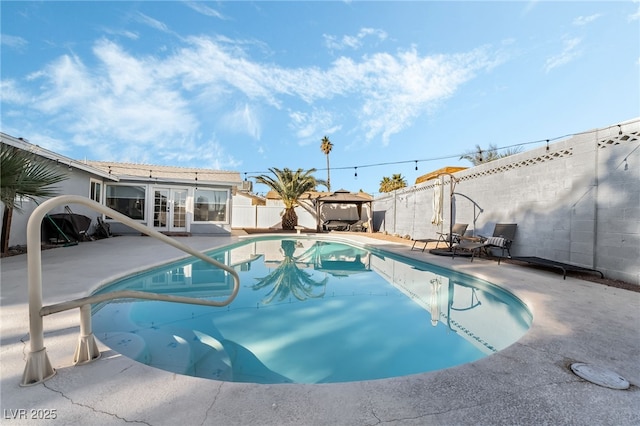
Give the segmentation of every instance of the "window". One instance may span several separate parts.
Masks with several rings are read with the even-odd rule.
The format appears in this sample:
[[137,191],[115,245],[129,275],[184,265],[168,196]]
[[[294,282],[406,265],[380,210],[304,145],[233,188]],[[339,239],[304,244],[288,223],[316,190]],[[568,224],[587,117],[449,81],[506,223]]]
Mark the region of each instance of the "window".
[[227,221],[227,207],[229,195],[227,190],[218,190],[196,189],[195,195],[194,221],[225,222]]
[[99,203],[101,202],[101,200],[102,182],[95,180],[91,179],[90,184],[90,199]]
[[144,220],[146,192],[144,186],[109,185],[106,185],[106,206],[115,210],[133,219]]

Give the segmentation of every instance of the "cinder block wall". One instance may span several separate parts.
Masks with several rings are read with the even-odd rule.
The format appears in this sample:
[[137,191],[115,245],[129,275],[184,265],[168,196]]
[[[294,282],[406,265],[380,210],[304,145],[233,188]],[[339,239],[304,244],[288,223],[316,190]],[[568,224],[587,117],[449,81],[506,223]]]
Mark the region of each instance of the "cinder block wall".
[[640,118],[622,124],[590,131],[538,148],[455,173],[454,195],[451,199],[451,178],[447,175],[440,178],[443,185],[443,225],[432,225],[435,180],[383,195],[374,201],[374,229],[415,239],[437,237],[437,232],[449,229],[451,206],[453,204],[453,223],[469,223],[467,235],[491,235],[496,223],[518,223],[518,228],[512,250],[513,255],[536,256],[600,270],[607,276],[640,285]]

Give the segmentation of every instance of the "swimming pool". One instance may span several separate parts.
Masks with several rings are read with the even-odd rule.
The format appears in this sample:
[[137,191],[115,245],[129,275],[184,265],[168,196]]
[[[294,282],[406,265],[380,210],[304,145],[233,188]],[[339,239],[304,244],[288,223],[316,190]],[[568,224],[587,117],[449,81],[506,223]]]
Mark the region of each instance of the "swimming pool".
[[[529,329],[532,319],[529,309],[511,293],[489,283],[467,275],[372,248],[312,237],[285,238],[261,237],[249,239],[208,253],[218,261],[233,266],[240,274],[241,288],[235,300],[228,307],[218,308],[165,302],[120,300],[93,306],[93,328],[96,338],[119,353],[146,364],[172,372],[225,381],[263,383],[326,383],[369,380],[408,375],[441,369],[474,361],[503,349],[518,340]],[[234,283],[226,273],[199,260],[185,260],[119,280],[103,288],[99,292],[128,289],[211,299],[227,298]]]

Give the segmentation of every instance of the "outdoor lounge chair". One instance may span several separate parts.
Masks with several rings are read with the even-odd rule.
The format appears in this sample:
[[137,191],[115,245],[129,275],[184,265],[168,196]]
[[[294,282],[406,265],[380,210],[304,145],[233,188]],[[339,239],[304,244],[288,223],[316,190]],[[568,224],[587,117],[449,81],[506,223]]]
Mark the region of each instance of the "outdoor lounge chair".
[[436,248],[438,248],[439,243],[443,242],[448,245],[450,240],[453,243],[460,243],[460,239],[465,233],[468,227],[468,224],[459,223],[455,223],[452,228],[451,233],[451,239],[449,233],[445,233],[437,232],[438,236],[438,240],[436,244]]
[[[437,232],[438,238],[436,239],[418,239],[414,240],[411,250],[416,249],[416,244],[420,243],[424,244],[421,250],[424,252],[429,242],[436,242],[436,249],[441,241],[448,245],[449,243],[449,233],[445,233]],[[453,243],[459,243],[461,238],[467,230],[468,224],[461,224],[457,223],[453,225],[451,234]]]
[[487,255],[492,248],[501,249],[501,254],[498,258],[498,265],[503,257],[506,249],[509,258],[511,258],[510,248],[514,239],[517,226],[517,224],[496,224],[494,230],[492,237],[485,237],[481,236],[467,239],[462,238],[460,243],[453,245],[453,256],[454,258],[458,250],[464,250],[472,252],[471,260],[472,262],[476,253],[480,254],[480,252],[484,250]]
[[347,229],[351,232],[362,232],[366,231],[366,228],[365,221],[361,220],[358,220],[358,221],[348,226],[350,227]]

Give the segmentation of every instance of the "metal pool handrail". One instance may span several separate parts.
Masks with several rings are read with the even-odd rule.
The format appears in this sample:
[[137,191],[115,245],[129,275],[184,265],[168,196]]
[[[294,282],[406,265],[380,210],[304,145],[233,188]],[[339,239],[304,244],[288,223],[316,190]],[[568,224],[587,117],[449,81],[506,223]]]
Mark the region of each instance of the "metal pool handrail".
[[[91,304],[119,298],[135,298],[184,303],[219,307],[227,305],[232,302],[238,293],[240,282],[238,274],[234,269],[215,260],[196,250],[173,239],[114,210],[85,197],[70,195],[63,195],[45,201],[32,212],[27,225],[27,254],[30,350],[27,356],[26,365],[20,386],[30,386],[44,381],[56,374],[48,358],[44,344],[43,316],[75,308],[80,308],[80,335],[74,356],[74,365],[91,362],[99,358],[100,354],[91,328]],[[106,215],[138,231],[179,249],[206,262],[224,270],[231,274],[234,280],[234,286],[231,295],[224,301],[210,301],[194,298],[125,290],[90,296],[47,306],[42,306],[41,224],[45,215],[52,209],[63,204],[81,204]]]

